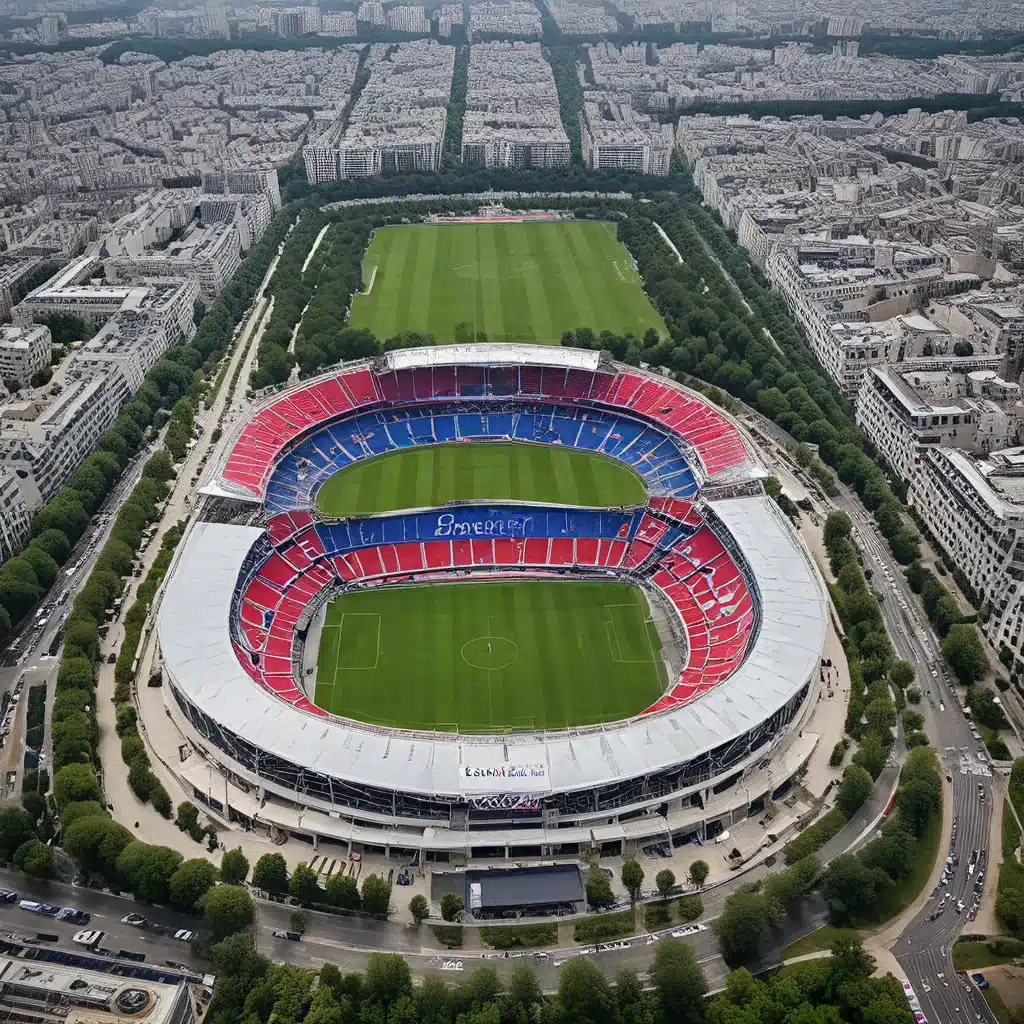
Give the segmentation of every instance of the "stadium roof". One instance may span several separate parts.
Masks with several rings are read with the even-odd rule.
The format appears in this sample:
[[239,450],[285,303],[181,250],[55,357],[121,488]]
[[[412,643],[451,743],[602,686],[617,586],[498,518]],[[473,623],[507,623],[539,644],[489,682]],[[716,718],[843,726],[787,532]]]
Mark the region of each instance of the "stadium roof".
[[[591,730],[485,736],[410,733],[325,718],[298,710],[255,684],[238,662],[231,643],[228,624],[231,604],[245,557],[261,529],[199,522],[185,539],[159,611],[158,628],[164,664],[173,685],[216,722],[264,750],[290,761],[356,783],[416,794],[462,796],[588,789],[679,765],[762,724],[797,694],[818,668],[826,630],[826,598],[818,576],[782,514],[767,497],[726,499],[709,505],[733,535],[751,567],[760,592],[762,625],[746,660],[734,675],[685,707]],[[513,765],[527,768],[526,777],[499,777],[491,770]]]
[[594,371],[598,369],[601,353],[597,351],[537,345],[513,344],[481,344],[431,346],[422,348],[393,350],[384,356],[388,369],[394,371],[413,368],[458,365],[537,365]]
[[581,870],[578,864],[514,868],[494,868],[467,871],[465,875],[466,906],[473,910],[480,909],[486,910],[510,907],[522,907],[582,902],[585,895]]

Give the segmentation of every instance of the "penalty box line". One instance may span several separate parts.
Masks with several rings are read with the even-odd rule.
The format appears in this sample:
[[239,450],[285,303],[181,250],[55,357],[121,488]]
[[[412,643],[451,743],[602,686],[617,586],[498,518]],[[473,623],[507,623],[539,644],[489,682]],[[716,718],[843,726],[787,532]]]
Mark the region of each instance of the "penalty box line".
[[653,664],[656,660],[648,631],[646,627],[646,621],[642,624],[649,651],[649,658],[623,658],[622,653],[622,646],[620,642],[614,616],[613,609],[627,608],[633,611],[638,611],[636,605],[629,603],[604,604],[606,615],[605,627],[613,663],[626,664]]
[[[337,630],[337,638],[335,646],[335,663],[334,682],[337,683],[338,674],[343,671],[368,671],[376,669],[379,665],[381,646],[381,613],[371,612],[343,612],[339,623],[324,627]],[[343,665],[341,659],[341,643],[346,618],[371,618],[376,620],[374,625],[376,640],[376,648],[375,657],[372,665]]]

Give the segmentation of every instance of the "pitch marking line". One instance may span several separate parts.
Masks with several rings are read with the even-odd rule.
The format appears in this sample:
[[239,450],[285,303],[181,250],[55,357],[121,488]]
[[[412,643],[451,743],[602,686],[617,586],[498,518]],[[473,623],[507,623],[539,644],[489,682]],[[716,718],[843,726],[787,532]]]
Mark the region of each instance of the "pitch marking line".
[[[379,665],[380,651],[381,614],[374,612],[344,612],[338,624],[324,628],[334,628],[338,630],[338,639],[336,653],[335,679],[339,671],[359,671],[376,669]],[[376,620],[375,630],[376,640],[376,652],[374,661],[372,665],[342,665],[340,646],[346,618],[372,618]]]
[[[643,628],[650,655],[646,658],[623,658],[622,653],[622,647],[620,643],[612,609],[621,608],[627,608],[633,611],[637,610],[635,604],[628,603],[604,604],[607,618],[605,624],[609,639],[609,644],[613,662],[624,664],[650,664],[655,662],[654,655],[645,621]],[[611,645],[614,637],[614,646]]]

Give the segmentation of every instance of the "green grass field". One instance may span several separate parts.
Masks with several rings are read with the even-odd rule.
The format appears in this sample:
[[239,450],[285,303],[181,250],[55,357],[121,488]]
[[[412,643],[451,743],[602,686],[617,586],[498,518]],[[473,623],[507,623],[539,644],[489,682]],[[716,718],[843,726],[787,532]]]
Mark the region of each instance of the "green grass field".
[[476,444],[449,444],[394,451],[339,471],[324,483],[317,495],[317,506],[328,516],[362,515],[412,508],[435,507],[452,500],[515,500],[590,506],[617,506],[643,503],[646,490],[640,477],[623,463],[593,453],[540,444],[488,442]]
[[639,713],[665,691],[665,671],[643,592],[625,583],[524,581],[431,585],[344,594],[329,606],[320,644],[315,703],[329,711],[366,722],[399,727],[469,732],[508,729],[554,728],[617,720]]
[[563,331],[584,327],[640,337],[650,326],[665,335],[665,324],[650,302],[626,250],[617,239],[615,226],[602,222],[555,222],[430,224],[391,226],[376,230],[363,261],[363,277],[370,294],[355,296],[349,322],[353,327],[366,328],[382,340],[407,330],[431,332],[439,343],[454,342],[456,324],[467,323],[492,341],[558,344]]

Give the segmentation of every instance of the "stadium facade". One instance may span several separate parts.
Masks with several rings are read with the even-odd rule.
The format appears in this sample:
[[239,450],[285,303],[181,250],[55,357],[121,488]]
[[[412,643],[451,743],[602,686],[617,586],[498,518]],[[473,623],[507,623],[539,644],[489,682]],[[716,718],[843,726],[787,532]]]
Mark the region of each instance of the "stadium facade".
[[[704,398],[659,375],[608,362],[599,353],[535,346],[468,345],[391,352],[372,363],[346,366],[266,397],[228,441],[203,493],[206,501],[181,543],[159,599],[158,625],[167,712],[181,734],[179,778],[194,797],[244,827],[398,856],[451,861],[628,852],[645,843],[710,838],[782,794],[807,763],[817,738],[802,728],[816,699],[827,621],[825,590],[802,543],[759,482],[765,475],[737,424]],[[330,715],[312,702],[309,637],[327,600],[362,587],[485,578],[523,579],[555,577],[627,579],[663,609],[679,651],[666,693],[642,713],[626,721],[563,730],[468,734],[384,728]],[[406,447],[491,439],[570,445],[624,460],[644,478],[649,498],[639,508],[589,509],[476,502],[329,521],[314,512],[316,491],[334,473],[365,458]]]

